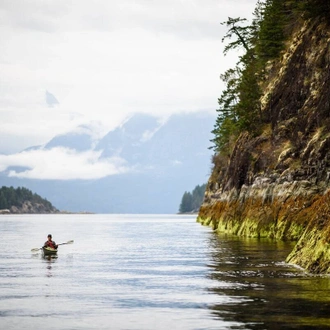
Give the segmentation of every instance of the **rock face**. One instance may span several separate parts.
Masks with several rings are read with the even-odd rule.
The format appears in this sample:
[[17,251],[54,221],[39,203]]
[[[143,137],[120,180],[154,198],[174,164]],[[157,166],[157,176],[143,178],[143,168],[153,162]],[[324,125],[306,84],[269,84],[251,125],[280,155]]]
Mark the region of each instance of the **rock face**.
[[261,99],[262,112],[266,120],[260,136],[252,136],[247,132],[240,135],[231,154],[226,158],[219,155],[214,157],[214,168],[208,183],[203,204],[199,212],[198,221],[206,225],[212,225],[214,230],[228,232],[246,236],[271,238],[298,241],[295,247],[286,260],[301,266],[310,272],[330,274],[330,114],[330,26],[326,20],[308,20],[296,29],[280,59],[269,64],[267,68],[266,79],[262,84],[263,95]]
[[10,210],[7,210],[8,212],[4,214],[12,213],[10,214],[44,214],[55,213],[59,213],[59,212],[56,208],[40,203],[33,203],[30,201],[25,201],[22,205],[21,207],[13,206],[11,206]]

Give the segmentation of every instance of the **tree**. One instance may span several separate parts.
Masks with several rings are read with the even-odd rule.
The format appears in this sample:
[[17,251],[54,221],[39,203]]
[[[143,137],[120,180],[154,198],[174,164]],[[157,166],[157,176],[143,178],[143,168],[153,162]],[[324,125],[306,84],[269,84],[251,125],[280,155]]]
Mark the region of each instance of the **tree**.
[[179,207],[179,212],[181,213],[185,213],[196,212],[200,207],[203,201],[204,196],[206,187],[206,183],[202,185],[198,185],[193,189],[192,193],[186,191],[183,195],[180,206]]
[[225,56],[229,50],[233,50],[240,47],[244,47],[247,52],[251,47],[250,43],[252,30],[252,26],[247,26],[237,25],[247,21],[247,19],[238,17],[239,18],[234,18],[228,17],[227,21],[220,23],[222,25],[227,25],[228,31],[222,39],[222,43],[227,39],[232,40],[233,36],[237,37],[233,41],[226,45],[223,52]]
[[190,192],[185,192],[182,198],[182,200],[179,208],[179,212],[182,213],[191,212],[192,208],[192,196]]
[[265,65],[271,59],[277,58],[284,47],[289,22],[296,6],[296,2],[281,0],[266,0],[264,1],[258,0],[255,10],[252,22],[249,26],[246,19],[229,17],[227,21],[220,23],[227,26],[228,30],[221,42],[231,40],[224,48],[224,54],[231,50],[235,50],[240,47],[244,49],[245,53],[240,56],[235,68],[229,69],[220,77],[226,86],[218,100],[219,107],[217,110],[218,115],[212,132],[214,137],[211,141],[214,145],[211,147],[216,153],[229,154],[236,139],[241,132],[246,131],[251,135],[258,135],[262,126],[266,121],[261,111],[260,98],[262,94],[260,86],[263,78]]
[[192,192],[192,211],[197,211],[200,207],[203,201],[206,187],[206,184],[201,185],[203,186],[197,185]]
[[242,23],[246,24],[247,20],[239,18],[228,18],[228,20],[222,23],[227,26],[229,30],[222,39],[223,43],[227,39],[234,39],[224,49],[224,54],[241,46],[245,49],[245,54],[241,56],[235,68],[227,70],[220,78],[226,83],[226,87],[218,100],[219,108],[217,109],[218,115],[213,129],[214,139],[210,140],[215,144],[212,147],[216,152],[229,153],[231,148],[231,143],[238,135],[242,130],[256,131],[261,121],[261,115],[259,102],[260,94],[257,77],[258,67],[255,52],[255,42],[257,38],[259,26],[257,22],[261,20],[260,16],[262,12],[260,8],[257,12],[259,16],[255,19],[251,25],[241,25]]
[[6,209],[8,208],[8,204],[4,193],[2,190],[0,193],[0,209]]
[[218,113],[212,134],[214,134],[214,138],[210,141],[214,143],[214,146],[210,148],[214,148],[216,151],[223,150],[228,150],[230,147],[230,139],[232,135],[236,135],[238,126],[238,121],[239,119],[237,111],[237,106],[239,102],[239,95],[238,91],[240,72],[238,68],[233,69],[229,69],[222,75],[219,77],[227,84],[226,89],[222,93],[218,100],[219,108],[216,110]]
[[38,203],[43,205],[50,210],[54,208],[52,204],[48,201],[37,194],[33,193],[26,188],[22,187],[17,188],[4,186],[0,188],[0,209],[8,209],[13,206],[20,207],[25,203],[23,202],[29,201],[33,203]]
[[258,38],[256,44],[256,48],[258,56],[265,61],[277,57],[284,46],[285,35],[284,30],[285,25],[289,16],[288,15],[286,2],[282,0],[266,0],[263,5],[262,12],[263,19],[259,23],[259,27]]

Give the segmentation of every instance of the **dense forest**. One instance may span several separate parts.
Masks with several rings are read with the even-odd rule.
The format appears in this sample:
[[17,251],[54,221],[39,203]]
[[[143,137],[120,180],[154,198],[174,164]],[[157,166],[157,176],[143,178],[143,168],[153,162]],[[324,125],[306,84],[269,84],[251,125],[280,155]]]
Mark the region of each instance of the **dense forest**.
[[221,24],[226,25],[227,32],[222,41],[227,43],[224,49],[224,54],[236,49],[241,49],[245,52],[239,59],[235,67],[228,70],[220,76],[226,87],[218,100],[219,107],[217,110],[218,114],[213,132],[214,136],[212,148],[215,152],[214,163],[226,161],[226,157],[232,152],[237,138],[242,132],[247,131],[252,135],[257,136],[263,130],[265,125],[271,124],[273,120],[271,112],[261,112],[261,99],[263,87],[263,83],[267,78],[268,69],[274,59],[278,58],[284,48],[285,42],[294,29],[298,18],[303,16],[307,19],[315,17],[326,18],[330,11],[330,2],[326,0],[304,0],[300,1],[284,0],[259,0],[254,11],[252,23],[248,24],[247,20],[243,18],[230,18]]
[[11,187],[2,186],[0,189],[0,209],[9,209],[14,206],[20,209],[27,200],[33,204],[41,204],[45,206],[48,210],[54,209],[53,205],[50,202],[36,194],[26,188],[22,187],[15,188]]
[[192,192],[185,192],[183,195],[179,209],[180,214],[181,213],[185,213],[198,212],[199,209],[203,201],[205,191],[206,187],[206,183],[202,185],[198,185],[194,188]]

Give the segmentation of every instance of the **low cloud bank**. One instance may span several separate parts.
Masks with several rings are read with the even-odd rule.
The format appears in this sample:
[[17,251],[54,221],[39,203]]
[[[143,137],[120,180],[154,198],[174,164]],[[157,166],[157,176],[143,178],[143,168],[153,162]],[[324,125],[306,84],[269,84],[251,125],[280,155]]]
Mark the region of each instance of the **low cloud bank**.
[[[108,176],[127,172],[129,169],[124,159],[118,157],[104,158],[100,158],[102,151],[95,151],[91,150],[84,152],[79,152],[66,148],[59,147],[50,149],[40,149],[30,150],[10,155],[0,155],[0,173],[9,169],[8,177],[12,177],[32,179],[51,180],[82,180],[99,179]],[[12,167],[19,167],[24,170],[10,169]]]

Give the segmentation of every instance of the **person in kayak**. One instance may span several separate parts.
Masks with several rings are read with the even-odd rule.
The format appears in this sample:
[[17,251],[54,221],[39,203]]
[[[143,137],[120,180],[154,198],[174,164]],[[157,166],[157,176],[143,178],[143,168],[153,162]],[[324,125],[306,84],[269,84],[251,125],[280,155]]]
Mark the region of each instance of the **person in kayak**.
[[56,244],[52,239],[52,235],[50,234],[49,233],[47,241],[44,243],[44,247],[49,247],[51,248],[56,249],[58,248],[58,244],[57,246]]

